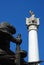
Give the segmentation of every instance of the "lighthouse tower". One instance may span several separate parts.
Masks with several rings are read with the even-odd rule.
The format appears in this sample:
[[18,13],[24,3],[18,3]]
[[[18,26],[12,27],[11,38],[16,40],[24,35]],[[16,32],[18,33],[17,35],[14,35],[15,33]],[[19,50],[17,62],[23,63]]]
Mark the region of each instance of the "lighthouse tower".
[[38,43],[38,32],[37,34],[38,30],[39,22],[39,18],[36,18],[34,13],[31,11],[30,10],[31,17],[30,18],[26,18],[26,23],[28,30],[28,62],[38,62],[39,60],[39,56]]

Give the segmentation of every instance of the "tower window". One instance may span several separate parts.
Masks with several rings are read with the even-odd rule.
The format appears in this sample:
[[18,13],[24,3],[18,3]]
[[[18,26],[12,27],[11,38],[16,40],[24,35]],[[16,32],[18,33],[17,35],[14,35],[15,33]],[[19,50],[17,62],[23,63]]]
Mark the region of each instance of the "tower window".
[[31,22],[34,23],[34,21]]

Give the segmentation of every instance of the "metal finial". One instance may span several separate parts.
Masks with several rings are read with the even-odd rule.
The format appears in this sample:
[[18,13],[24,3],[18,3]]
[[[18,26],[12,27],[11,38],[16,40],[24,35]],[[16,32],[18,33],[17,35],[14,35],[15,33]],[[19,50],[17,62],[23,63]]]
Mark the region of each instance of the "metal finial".
[[29,12],[31,16],[34,15],[33,11],[31,9]]

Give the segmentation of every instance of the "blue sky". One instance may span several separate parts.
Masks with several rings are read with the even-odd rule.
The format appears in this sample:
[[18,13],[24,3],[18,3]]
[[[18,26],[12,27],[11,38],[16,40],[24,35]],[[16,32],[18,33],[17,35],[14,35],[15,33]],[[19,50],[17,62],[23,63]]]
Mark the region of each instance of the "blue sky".
[[[13,25],[14,27],[15,25],[16,30],[16,34],[13,36],[16,37],[18,33],[21,33],[22,37],[22,41],[23,40],[21,45],[21,49],[24,50],[26,50],[27,52],[28,48],[28,33],[26,25],[26,17],[30,17],[29,11],[31,10],[34,11],[34,12],[37,18],[38,16],[40,19],[40,25],[38,30],[38,34],[39,48],[40,60],[44,60],[44,0],[39,1],[41,0],[0,0],[0,23],[6,21]],[[13,43],[10,44],[11,47],[10,47],[12,51],[15,51],[15,44]],[[43,65],[44,65],[44,63],[40,64]],[[27,57],[26,60],[27,62]]]

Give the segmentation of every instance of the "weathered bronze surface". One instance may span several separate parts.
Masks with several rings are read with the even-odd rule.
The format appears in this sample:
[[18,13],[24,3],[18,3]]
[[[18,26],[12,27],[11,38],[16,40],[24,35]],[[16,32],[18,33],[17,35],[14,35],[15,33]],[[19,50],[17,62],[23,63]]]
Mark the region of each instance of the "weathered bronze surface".
[[[14,65],[23,65],[21,64],[26,65],[26,63],[23,58],[26,57],[26,52],[25,51],[21,51],[20,48],[20,44],[22,43],[21,34],[17,34],[19,35],[15,38],[14,36],[13,38],[13,34],[17,33],[16,32],[16,30],[13,26],[6,22],[4,22],[0,24],[0,64],[2,65],[6,64],[4,65],[9,65],[7,64],[11,65],[9,64]],[[16,43],[16,52],[15,53],[10,50],[10,41]]]

